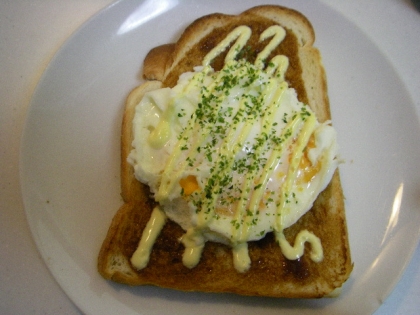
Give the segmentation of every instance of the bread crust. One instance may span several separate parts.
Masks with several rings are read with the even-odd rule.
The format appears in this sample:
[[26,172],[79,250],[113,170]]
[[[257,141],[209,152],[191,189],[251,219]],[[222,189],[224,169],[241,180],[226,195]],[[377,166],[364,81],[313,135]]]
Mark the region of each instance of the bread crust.
[[175,48],[175,44],[163,44],[165,45],[158,46],[152,49],[146,56],[144,61],[143,76],[146,80],[154,80],[163,81],[165,70],[173,60],[171,58]]
[[[341,286],[349,277],[352,268],[345,214],[343,194],[338,169],[325,190],[320,194],[313,207],[297,223],[285,230],[286,239],[292,243],[297,233],[303,228],[316,233],[321,239],[324,250],[324,260],[320,263],[314,263],[306,254],[296,261],[289,261],[283,255],[272,234],[259,241],[249,243],[249,252],[252,263],[249,272],[239,274],[233,267],[231,251],[227,246],[217,243],[207,242],[200,262],[195,268],[189,269],[182,264],[183,245],[177,240],[185,232],[175,223],[168,220],[154,246],[148,266],[139,271],[131,266],[130,259],[138,244],[142,231],[149,219],[155,203],[150,197],[149,188],[135,179],[133,169],[126,159],[131,150],[132,132],[132,122],[136,106],[145,92],[165,86],[170,86],[180,71],[185,72],[186,59],[191,59],[191,50],[197,50],[210,35],[219,31],[223,34],[239,23],[254,21],[258,24],[275,23],[286,28],[293,42],[298,45],[297,56],[298,64],[293,65],[301,78],[291,78],[300,98],[305,100],[314,111],[321,122],[331,119],[329,105],[325,72],[323,68],[319,51],[313,47],[315,34],[309,21],[300,12],[279,6],[260,6],[249,9],[236,17],[218,13],[200,18],[188,26],[177,43],[160,46],[150,51],[144,62],[144,76],[148,81],[132,91],[127,99],[122,126],[121,147],[121,187],[124,203],[115,215],[98,256],[98,270],[104,278],[131,285],[153,285],[187,291],[226,292],[247,295],[298,298],[316,298],[325,296]],[[207,47],[198,54],[194,54],[196,65],[200,65],[202,56],[212,47]]]

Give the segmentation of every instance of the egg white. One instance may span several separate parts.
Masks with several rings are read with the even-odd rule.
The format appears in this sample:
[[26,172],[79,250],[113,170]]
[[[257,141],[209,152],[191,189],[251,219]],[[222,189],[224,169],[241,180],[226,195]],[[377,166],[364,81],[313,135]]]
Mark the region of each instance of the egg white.
[[[133,148],[127,160],[134,166],[136,179],[148,185],[169,218],[177,223],[186,231],[200,224],[198,205],[203,198],[210,178],[214,175],[215,164],[223,150],[223,141],[229,138],[232,143],[224,144],[233,147],[241,137],[246,121],[235,124],[235,115],[238,111],[243,97],[253,98],[265,93],[267,100],[274,98],[275,90],[266,88],[271,84],[276,87],[282,82],[262,71],[258,71],[258,78],[249,86],[244,87],[243,82],[233,86],[229,91],[229,95],[222,97],[219,110],[224,120],[219,129],[226,132],[214,141],[215,135],[206,135],[206,127],[191,132],[177,158],[176,166],[169,177],[173,184],[165,195],[161,193],[163,176],[176,148],[194,116],[202,100],[203,87],[211,88],[217,74],[207,68],[199,67],[194,71],[183,74],[174,88],[164,88],[147,93],[137,106],[133,124]],[[283,188],[290,165],[290,155],[295,154],[295,141],[301,128],[297,128],[270,176],[259,204],[257,212],[252,215],[246,236],[247,241],[260,239],[277,227],[279,196],[283,195],[284,206],[281,212],[281,225],[283,229],[292,225],[311,208],[319,193],[328,185],[338,164],[335,129],[328,123],[316,123],[313,133],[313,147],[307,149],[306,156],[311,165],[322,165],[308,182],[298,176],[287,192]],[[246,215],[237,217],[236,203],[241,196],[241,188],[247,180],[248,173],[242,171],[251,164],[268,116],[261,115],[249,127],[249,131],[243,144],[235,154],[235,167],[231,167],[229,185],[221,186],[221,192],[218,196],[211,217],[201,231],[207,239],[231,245],[237,237],[238,229],[247,223],[239,222],[241,218],[245,220]],[[302,113],[302,108],[311,115],[315,115],[309,108],[298,100],[294,89],[287,87],[280,97],[280,104],[273,117],[275,124],[273,135],[279,136],[290,123],[293,117]],[[179,181],[193,175],[199,188],[189,196],[185,196]],[[260,167],[269,159],[275,149],[272,144],[265,143],[258,158]],[[164,145],[157,145],[151,141],[157,130],[162,130],[162,121],[165,125]],[[258,170],[254,175],[255,182],[248,193],[245,205],[249,202],[262,171]],[[199,146],[200,152],[194,152],[194,160],[190,163],[186,163],[191,150],[198,150]],[[234,125],[238,127],[236,131],[225,128]],[[217,120],[211,128],[217,131],[218,124]],[[236,69],[235,75],[239,73],[244,69]],[[206,145],[212,149],[206,151]],[[194,143],[200,144],[194,147]]]

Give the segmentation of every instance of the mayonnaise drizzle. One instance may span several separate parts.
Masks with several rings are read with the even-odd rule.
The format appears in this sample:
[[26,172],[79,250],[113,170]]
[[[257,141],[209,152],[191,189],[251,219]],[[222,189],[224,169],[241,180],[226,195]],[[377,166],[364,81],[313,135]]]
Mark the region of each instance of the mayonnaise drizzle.
[[210,65],[210,62],[227,48],[232,41],[236,40],[229,51],[225,59],[225,63],[231,60],[233,60],[245,45],[251,35],[251,29],[247,26],[239,26],[230,33],[216,46],[204,57],[203,62],[203,66],[207,66]]
[[277,76],[280,80],[284,80],[284,76],[287,69],[289,65],[289,61],[287,57],[283,55],[277,55],[270,60],[270,62],[266,68],[267,75],[268,74],[273,76]]
[[149,261],[150,255],[152,248],[164,225],[166,221],[166,215],[158,205],[153,210],[150,218],[142,234],[138,247],[131,258],[131,262],[134,267],[138,269],[142,269],[146,267]]
[[268,57],[271,52],[282,42],[286,35],[286,34],[285,30],[281,27],[277,25],[273,25],[266,29],[260,36],[260,41],[262,41],[270,37],[274,37],[271,40],[265,47],[257,56],[255,63],[256,66],[262,69],[264,67],[264,63],[265,61]]
[[280,246],[285,257],[290,260],[294,260],[298,259],[303,255],[304,251],[304,246],[305,242],[310,243],[311,247],[310,258],[315,262],[319,262],[323,260],[323,251],[320,240],[317,236],[310,232],[306,230],[301,230],[298,234],[295,239],[294,247],[293,245],[292,247],[285,237],[283,231],[276,233],[276,239]]
[[[303,230],[297,235],[293,247],[288,243],[283,232],[282,212],[288,211],[288,195],[296,178],[298,168],[303,152],[315,127],[316,119],[311,112],[307,116],[298,115],[287,124],[281,136],[284,140],[270,155],[256,182],[257,170],[251,171],[243,182],[242,193],[236,206],[235,221],[241,223],[232,227],[232,250],[234,266],[238,272],[245,272],[250,268],[251,262],[249,257],[247,240],[252,225],[250,221],[258,210],[266,186],[272,172],[282,157],[284,149],[289,146],[293,138],[296,142],[288,170],[279,199],[274,227],[276,239],[285,257],[292,260],[300,258],[303,254],[305,242],[309,242],[311,246],[310,258],[317,263],[323,259],[323,252],[320,239],[307,230]],[[272,80],[266,87],[263,97],[267,105],[264,116],[265,124],[261,132],[267,133],[275,122],[274,118],[284,91],[289,87],[284,79],[289,63],[287,57],[282,55],[275,56],[267,63],[269,54],[285,39],[286,33],[282,27],[275,25],[266,29],[260,36],[260,41],[273,37],[266,46],[256,57],[255,66],[269,75],[278,79],[279,81]],[[178,160],[187,143],[191,148],[198,148],[209,135],[209,129],[204,129],[191,118],[184,133],[175,146],[162,174],[162,180],[155,198],[158,202],[165,200],[189,162],[197,156],[197,150],[193,149],[189,151],[186,159],[180,164]],[[217,182],[211,192],[211,198],[197,214],[196,227],[188,229],[181,239],[185,249],[183,256],[183,264],[189,268],[195,267],[199,261],[206,242],[203,232],[215,215],[214,211],[221,187]],[[251,36],[251,29],[246,26],[238,26],[204,57],[202,71],[196,73],[191,81],[184,88],[183,92],[187,94],[194,84],[202,80],[212,69],[210,65],[211,61],[224,51],[235,40],[225,58],[225,67],[230,67]],[[152,247],[166,220],[166,216],[160,207],[156,207],[144,231],[138,247],[131,260],[134,267],[141,269],[147,265]],[[218,174],[227,175],[232,169],[236,154],[242,148],[254,121],[250,119],[240,125],[241,131],[238,139],[232,129],[226,135],[220,147],[221,155],[228,157],[224,167],[217,170]],[[162,118],[154,131],[150,134],[149,141],[154,148],[162,147],[169,136],[169,127],[174,113],[170,109],[168,115]],[[215,77],[213,82],[207,89],[207,93],[202,97],[207,97],[214,93],[224,74],[222,69]],[[218,113],[224,97],[223,93],[218,95],[219,101],[213,108],[213,112]],[[242,68],[236,67],[232,76],[238,76]],[[249,191],[253,191],[250,197],[249,205],[246,209],[246,202]],[[238,111],[247,104],[242,98]],[[256,156],[260,153],[261,147],[256,149]],[[196,139],[188,144],[190,138]],[[244,215],[248,210],[250,214]]]
[[[295,180],[297,175],[298,167],[303,155],[303,152],[315,127],[316,119],[314,115],[305,118],[304,125],[299,134],[297,139],[297,143],[290,163],[288,173],[285,181],[282,187],[282,192],[280,195],[280,201],[278,209],[278,213],[282,214],[281,213],[289,210],[288,207],[288,196],[291,192],[293,183]],[[282,231],[284,226],[282,219],[285,216],[281,215],[277,217],[276,224],[276,231]]]
[[[185,133],[175,147],[162,175],[162,182],[158,192],[154,197],[158,201],[165,199],[175,184],[174,178],[178,178],[178,175],[182,173],[190,160],[194,159],[198,152],[195,150],[191,150],[186,160],[184,160],[182,164],[173,175],[174,170],[177,165],[177,160],[187,142],[187,140],[193,138],[192,135],[197,134],[199,135],[191,146],[194,147],[202,143],[209,134],[209,129],[203,129],[191,119]],[[203,97],[208,97],[212,93],[214,93],[215,88],[222,78],[224,73],[219,72],[213,83],[207,88],[207,94]],[[213,111],[217,112],[222,104],[220,101],[217,106],[214,107]],[[221,93],[221,100],[227,96]],[[238,75],[235,71],[232,75]],[[230,65],[228,61],[226,65]]]
[[198,230],[194,229],[190,229],[182,236],[181,241],[185,247],[183,258],[183,263],[186,267],[191,268],[195,267],[198,263],[200,259],[202,251],[203,251],[205,243],[205,239],[202,234]]
[[175,111],[174,113],[174,108],[171,103],[170,107],[169,105],[169,110],[166,111],[163,116],[159,122],[157,127],[150,133],[148,140],[149,143],[153,148],[158,149],[163,147],[170,137],[171,133],[171,129],[170,127],[173,122]]
[[[248,238],[249,231],[251,226],[250,221],[255,214],[257,210],[267,183],[268,178],[264,178],[264,176],[255,184],[253,183],[258,171],[256,168],[254,170],[249,172],[246,180],[242,189],[243,192],[241,197],[240,205],[237,207],[236,220],[240,220],[244,215],[244,211],[246,210],[245,203],[247,200],[246,196],[251,189],[252,184],[259,187],[253,191],[249,207],[250,215],[245,216],[245,221],[240,229],[233,228],[234,242],[245,242]],[[282,82],[277,88],[274,94],[274,96],[265,113],[266,113],[263,119],[265,123],[261,132],[268,134],[274,122],[274,114],[276,113],[276,109],[280,106],[280,100],[287,86],[287,82]],[[261,154],[264,147],[261,146],[257,148],[255,153],[257,156]]]
[[251,265],[251,261],[248,252],[248,243],[246,242],[242,242],[244,243],[239,243],[232,248],[233,260],[234,265],[235,269],[239,272],[243,272],[247,271],[250,267]]

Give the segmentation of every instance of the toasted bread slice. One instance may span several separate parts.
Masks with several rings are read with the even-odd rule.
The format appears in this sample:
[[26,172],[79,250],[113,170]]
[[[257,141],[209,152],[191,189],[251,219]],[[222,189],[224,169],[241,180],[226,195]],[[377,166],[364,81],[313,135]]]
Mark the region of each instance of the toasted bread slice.
[[[207,241],[199,265],[191,269],[184,266],[182,262],[183,245],[178,241],[184,232],[176,223],[168,220],[155,243],[147,267],[137,271],[129,261],[137,246],[155,203],[151,197],[148,187],[135,179],[133,168],[126,160],[131,149],[132,133],[132,121],[135,107],[146,92],[165,86],[171,87],[175,85],[179,75],[201,64],[203,57],[237,25],[249,25],[257,37],[268,25],[279,24],[287,30],[286,38],[272,54],[285,54],[291,63],[285,77],[291,87],[295,88],[301,101],[310,105],[321,123],[330,119],[326,80],[319,52],[313,45],[315,37],[311,24],[302,14],[287,8],[276,6],[258,6],[235,16],[214,14],[203,17],[193,22],[185,31],[176,44],[169,44],[151,50],[144,62],[144,76],[148,81],[132,91],[127,99],[122,127],[121,164],[122,195],[124,203],[114,217],[99,254],[98,269],[103,278],[131,285],[153,285],[187,291],[227,292],[245,295],[300,298],[316,298],[330,295],[348,279],[352,269],[342,190],[338,170],[334,175],[332,181],[318,197],[312,208],[293,225],[283,232],[291,244],[299,231],[305,229],[315,232],[321,240],[325,258],[319,263],[313,262],[307,254],[296,260],[289,260],[284,257],[273,235],[269,234],[262,240],[249,243],[249,254],[252,262],[249,270],[241,274],[233,266],[231,250],[228,246]],[[244,57],[251,61],[261,48],[255,38],[251,37],[249,42],[250,48]],[[213,66],[216,70],[222,66],[224,54],[214,59]]]

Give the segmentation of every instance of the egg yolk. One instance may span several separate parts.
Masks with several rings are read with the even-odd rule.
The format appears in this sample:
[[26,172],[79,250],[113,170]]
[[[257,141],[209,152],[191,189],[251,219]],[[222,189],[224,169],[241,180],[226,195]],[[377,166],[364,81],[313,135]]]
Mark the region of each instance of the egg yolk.
[[180,179],[179,183],[182,189],[183,189],[183,193],[185,196],[189,196],[190,195],[194,192],[199,189],[199,186],[196,177],[192,175],[188,175],[187,177]]
[[310,149],[315,147],[315,140],[313,136],[313,134],[310,138],[300,162],[299,166],[300,174],[300,178],[304,181],[302,182],[307,182],[311,181],[314,176],[321,170],[321,161],[320,163],[319,159],[315,165],[312,164],[307,155]]

